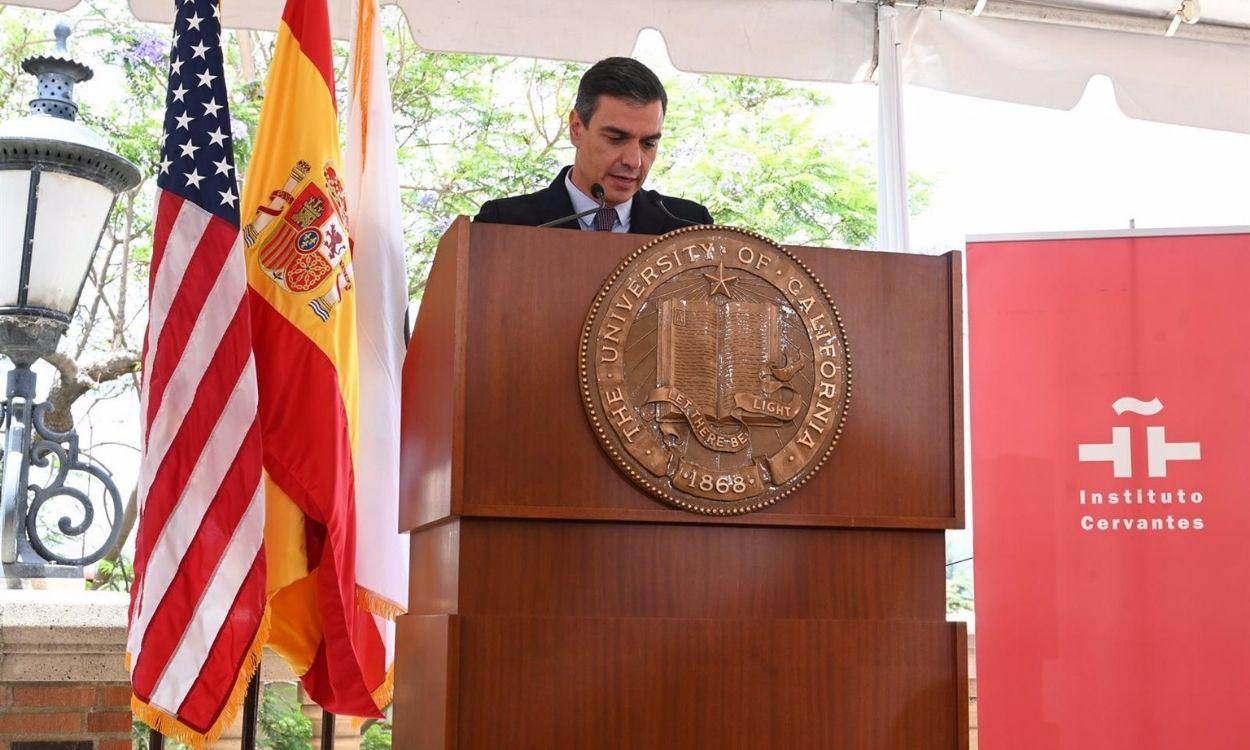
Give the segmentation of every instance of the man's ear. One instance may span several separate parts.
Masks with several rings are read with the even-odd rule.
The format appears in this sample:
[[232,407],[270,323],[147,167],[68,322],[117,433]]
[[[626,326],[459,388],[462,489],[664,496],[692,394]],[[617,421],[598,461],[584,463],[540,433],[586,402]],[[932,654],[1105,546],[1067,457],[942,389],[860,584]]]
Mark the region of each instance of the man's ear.
[[585,131],[585,125],[583,124],[579,115],[574,108],[569,111],[569,133],[570,139],[574,147],[580,147],[580,143]]

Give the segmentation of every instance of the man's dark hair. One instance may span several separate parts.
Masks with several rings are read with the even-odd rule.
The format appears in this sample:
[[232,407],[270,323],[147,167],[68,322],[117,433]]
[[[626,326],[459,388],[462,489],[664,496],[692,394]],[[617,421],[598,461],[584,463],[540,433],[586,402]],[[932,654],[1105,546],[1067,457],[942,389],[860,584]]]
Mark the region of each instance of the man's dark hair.
[[574,110],[584,124],[588,124],[596,110],[601,94],[617,97],[639,106],[644,106],[656,101],[661,101],[662,111],[666,113],[667,94],[658,77],[647,67],[634,59],[625,57],[608,57],[596,63],[581,78],[574,106]]

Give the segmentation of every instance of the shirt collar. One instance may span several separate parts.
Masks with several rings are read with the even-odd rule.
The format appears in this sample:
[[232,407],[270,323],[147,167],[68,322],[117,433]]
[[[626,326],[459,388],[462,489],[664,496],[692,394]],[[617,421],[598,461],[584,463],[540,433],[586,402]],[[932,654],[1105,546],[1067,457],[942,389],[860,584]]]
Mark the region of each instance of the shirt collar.
[[[599,202],[584,193],[571,181],[571,169],[565,173],[565,185],[576,214],[598,207]],[[629,200],[614,207],[618,214],[621,230],[629,231],[632,210],[633,196]],[[580,218],[579,222],[583,229],[593,229],[596,216],[592,213]]]

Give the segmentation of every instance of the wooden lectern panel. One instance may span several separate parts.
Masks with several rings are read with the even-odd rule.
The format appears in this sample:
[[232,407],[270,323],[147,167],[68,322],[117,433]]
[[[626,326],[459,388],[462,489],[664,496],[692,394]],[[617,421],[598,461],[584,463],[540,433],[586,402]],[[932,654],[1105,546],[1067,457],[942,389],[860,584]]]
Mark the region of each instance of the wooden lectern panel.
[[[428,414],[428,403],[445,415],[460,408],[445,454],[457,457],[447,478],[438,462],[430,473],[447,488],[437,499],[429,492],[430,476],[403,475],[407,499],[427,507],[405,507],[400,522],[409,529],[447,514],[704,523],[707,518],[667,507],[629,482],[604,454],[589,427],[577,384],[578,339],[595,293],[624,256],[647,239],[625,233],[594,237],[593,252],[579,233],[506,226],[457,223],[440,247],[414,337],[414,360],[421,365],[431,349],[455,360],[443,383],[405,377],[405,430],[412,433]],[[717,523],[942,528],[962,527],[963,505],[959,255],[923,256],[813,248],[791,248],[825,284],[845,321],[854,376],[847,430],[828,461],[801,492],[761,511]],[[447,309],[444,300],[454,300],[455,320],[425,320],[424,308]],[[446,344],[452,326],[461,333],[462,351]]]
[[455,222],[441,240],[403,366],[400,529],[410,529],[452,514],[452,497],[458,497],[462,488],[464,404],[464,361],[467,296],[461,292],[467,284],[469,223],[462,219]]
[[410,675],[429,668],[431,691],[396,692],[395,729],[412,747],[466,750],[705,750],[955,750],[966,747],[967,727],[960,735],[959,686],[952,676],[966,656],[964,628],[935,622],[812,620],[623,619],[408,615],[400,619],[400,639],[450,644],[451,657],[445,662],[402,653],[397,671]]
[[531,615],[585,617],[901,619],[944,620],[944,534],[905,531],[635,523],[561,522],[467,517],[432,526],[412,535],[412,576],[408,611],[414,614]]
[[944,529],[962,525],[960,280],[958,255],[932,257],[803,248],[792,249],[826,286],[845,320],[854,378],[847,429],[825,466],[800,490],[762,511],[729,518],[671,509],[630,483],[605,454],[588,425],[577,382],[578,344],[587,312],[605,277],[646,237],[470,224],[461,218],[441,241],[404,368],[401,527],[411,531],[410,613],[399,619],[394,718],[395,746],[420,750],[772,750],[807,749],[962,750],[968,741],[965,637],[962,626],[945,622]]

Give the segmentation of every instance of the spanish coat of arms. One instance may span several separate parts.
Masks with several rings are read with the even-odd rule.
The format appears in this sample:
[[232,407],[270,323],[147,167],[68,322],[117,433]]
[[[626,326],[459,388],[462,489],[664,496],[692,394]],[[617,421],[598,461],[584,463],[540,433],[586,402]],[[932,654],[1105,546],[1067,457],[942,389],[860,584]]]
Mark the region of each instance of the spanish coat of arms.
[[[250,251],[255,245],[257,261],[268,276],[284,291],[299,294],[313,294],[306,304],[322,322],[328,322],[333,310],[352,286],[352,274],[349,236],[346,226],[346,204],[343,185],[332,166],[327,164],[322,171],[326,189],[310,178],[311,166],[301,160],[292,169],[284,187],[271,192],[267,203],[259,207],[257,215],[243,230],[244,241]],[[323,285],[332,275],[335,281],[322,291]]]

